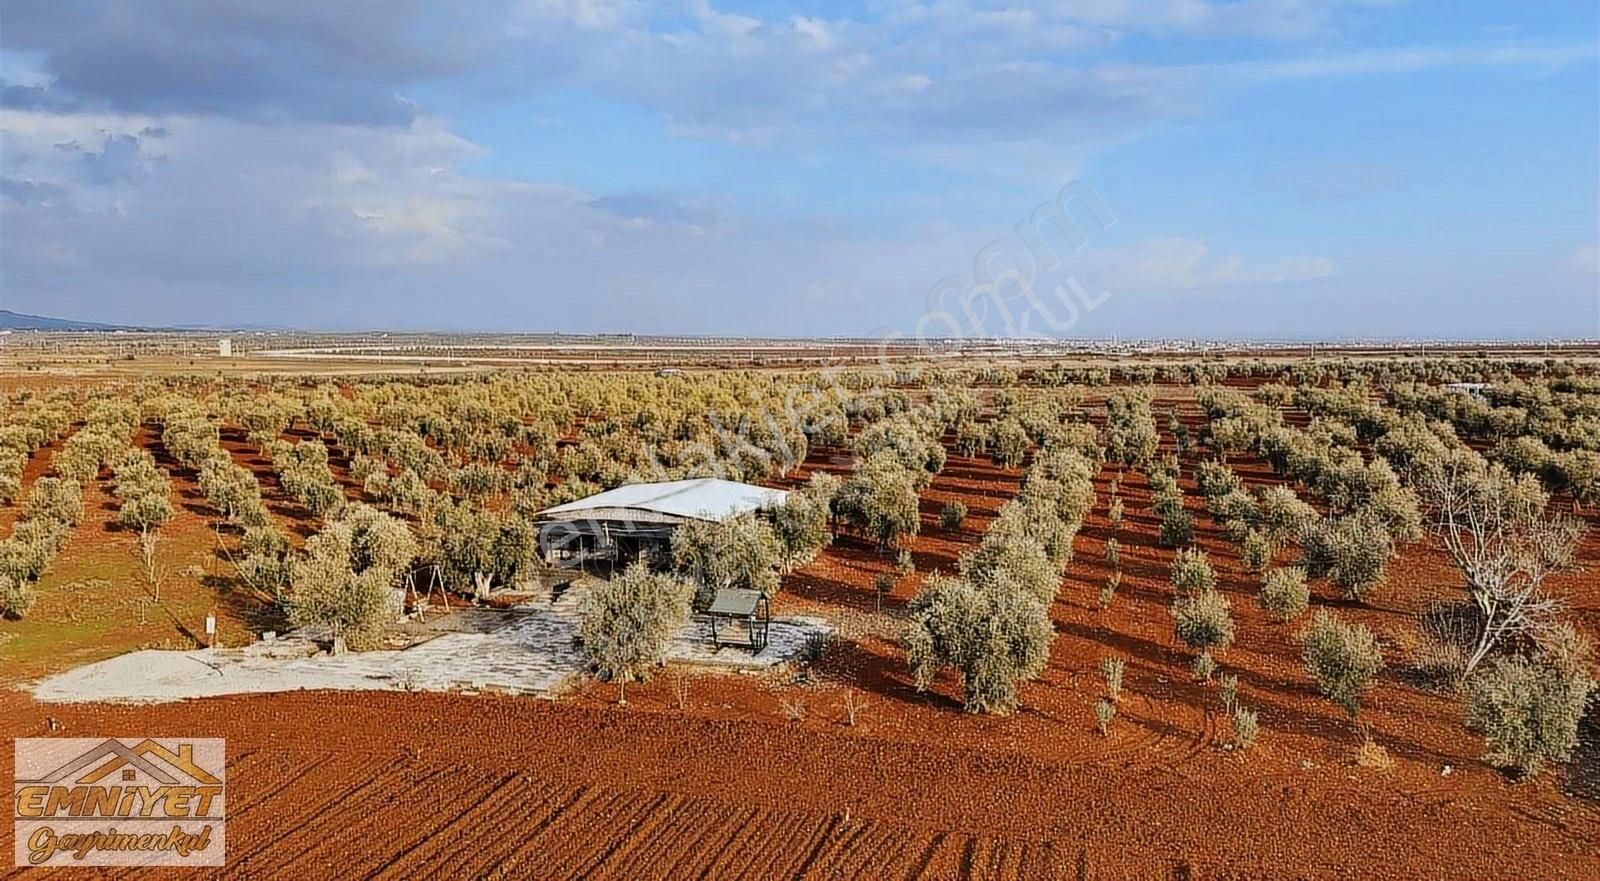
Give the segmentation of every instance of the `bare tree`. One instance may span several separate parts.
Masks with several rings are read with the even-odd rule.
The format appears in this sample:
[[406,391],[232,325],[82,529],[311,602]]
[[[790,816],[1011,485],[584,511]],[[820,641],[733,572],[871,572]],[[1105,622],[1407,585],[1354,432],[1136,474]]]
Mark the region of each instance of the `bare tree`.
[[147,525],[141,531],[138,542],[139,556],[143,575],[155,601],[161,601],[161,590],[167,574],[166,565],[159,559],[159,538],[154,527]]
[[1572,568],[1583,527],[1572,518],[1547,512],[1548,497],[1533,475],[1514,477],[1498,464],[1485,471],[1458,459],[1424,477],[1418,487],[1433,516],[1433,528],[1456,568],[1463,573],[1467,590],[1479,616],[1479,631],[1470,649],[1463,673],[1470,674],[1495,647],[1520,634],[1536,635],[1551,625],[1564,604],[1545,589],[1550,576]]

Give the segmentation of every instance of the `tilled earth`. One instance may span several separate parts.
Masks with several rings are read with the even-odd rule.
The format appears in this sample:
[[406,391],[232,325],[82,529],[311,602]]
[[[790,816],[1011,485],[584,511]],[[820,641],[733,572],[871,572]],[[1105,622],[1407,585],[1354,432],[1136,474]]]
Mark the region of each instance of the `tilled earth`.
[[[1368,603],[1352,604],[1318,585],[1314,603],[1370,625],[1383,640],[1389,666],[1363,704],[1358,727],[1316,692],[1301,667],[1295,624],[1276,623],[1254,604],[1260,577],[1247,573],[1189,489],[1201,546],[1209,552],[1239,625],[1239,641],[1217,657],[1240,681],[1240,701],[1261,713],[1261,742],[1239,753],[1214,685],[1194,682],[1169,618],[1171,550],[1158,546],[1146,483],[1131,471],[1121,482],[1128,517],[1116,528],[1106,519],[1110,467],[1097,478],[1098,502],[1075,545],[1077,554],[1052,613],[1058,634],[1045,675],[1022,688],[1022,709],[1005,719],[962,715],[952,678],[917,693],[895,640],[903,607],[927,572],[951,569],[1017,487],[1019,474],[955,456],[924,497],[924,529],[911,548],[918,569],[880,602],[872,582],[894,568],[893,557],[847,537],[787,580],[777,610],[840,619],[842,634],[812,670],[794,677],[671,674],[628,690],[628,706],[617,707],[615,686],[589,683],[558,703],[485,695],[323,692],[227,697],[156,706],[43,705],[18,692],[0,692],[0,736],[220,736],[228,739],[231,813],[227,878],[426,876],[434,877],[799,878],[1600,878],[1600,708],[1592,712],[1575,762],[1528,782],[1514,782],[1481,762],[1482,742],[1462,725],[1459,699],[1416,680],[1406,670],[1405,636],[1426,602],[1452,596],[1457,578],[1426,542],[1407,547]],[[1582,549],[1585,571],[1560,582],[1574,618],[1592,632],[1600,622],[1600,531]],[[1127,661],[1123,701],[1108,737],[1093,728],[1101,658]],[[1108,610],[1097,608],[1109,537],[1122,544],[1122,585]],[[1390,755],[1392,768],[1357,767],[1352,757],[1364,734]],[[972,510],[961,530],[937,525],[941,504],[956,498]],[[1262,463],[1243,457],[1232,464],[1253,485],[1276,479]],[[808,469],[847,469],[835,451],[815,451]],[[12,751],[0,749],[0,773],[10,776]]]
[[[1068,762],[948,745],[883,740],[810,725],[673,716],[646,708],[596,708],[492,696],[318,693],[231,697],[149,707],[39,705],[10,692],[0,699],[0,734],[44,736],[52,717],[58,734],[84,736],[106,732],[227,737],[229,759],[228,878],[406,876],[467,877],[761,878],[1358,877],[1597,877],[1600,811],[1533,788],[1508,803],[1503,793],[1417,792],[1344,769],[1290,776],[1240,766],[1226,754],[1206,750],[1175,768]],[[0,768],[9,778],[13,756],[6,750]]]

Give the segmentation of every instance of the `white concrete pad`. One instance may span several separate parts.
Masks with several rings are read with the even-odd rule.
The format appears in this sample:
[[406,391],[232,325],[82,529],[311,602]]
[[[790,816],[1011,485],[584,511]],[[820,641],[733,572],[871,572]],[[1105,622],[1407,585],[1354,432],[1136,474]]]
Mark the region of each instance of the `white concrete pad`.
[[[583,671],[584,660],[575,640],[582,589],[574,589],[553,605],[547,601],[521,606],[506,615],[506,623],[483,633],[451,632],[403,650],[353,653],[337,657],[309,653],[309,643],[292,637],[241,649],[209,651],[139,651],[72,670],[35,683],[31,690],[39,700],[54,702],[120,701],[162,702],[221,695],[319,689],[342,690],[493,690],[554,697]],[[731,647],[714,650],[709,641],[709,622],[700,618],[687,625],[667,651],[670,662],[740,669],[764,669],[801,657],[814,634],[831,634],[830,624],[819,618],[785,618],[772,621],[769,646],[759,654]]]

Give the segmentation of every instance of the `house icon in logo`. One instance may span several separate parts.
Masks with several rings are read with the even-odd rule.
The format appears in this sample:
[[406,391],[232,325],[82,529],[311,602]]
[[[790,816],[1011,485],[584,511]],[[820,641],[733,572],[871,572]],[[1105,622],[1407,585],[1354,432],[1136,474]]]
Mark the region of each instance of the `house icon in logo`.
[[37,780],[18,780],[17,784],[44,785],[95,785],[120,770],[119,782],[167,785],[222,785],[222,780],[196,763],[193,744],[178,743],[176,752],[148,738],[131,747],[116,739],[108,739],[81,754],[76,758]]

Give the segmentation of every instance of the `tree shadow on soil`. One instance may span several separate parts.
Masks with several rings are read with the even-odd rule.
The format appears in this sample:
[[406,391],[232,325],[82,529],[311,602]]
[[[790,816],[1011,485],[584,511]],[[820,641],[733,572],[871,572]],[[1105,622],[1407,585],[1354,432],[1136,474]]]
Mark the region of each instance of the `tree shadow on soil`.
[[[1350,724],[1346,717],[1336,712],[1323,713],[1313,712],[1287,702],[1267,699],[1268,694],[1316,701],[1318,706],[1327,701],[1312,684],[1262,675],[1246,667],[1227,664],[1223,657],[1223,670],[1237,676],[1249,695],[1243,702],[1261,712],[1266,722],[1293,720],[1295,727],[1315,731],[1318,737],[1332,743],[1347,742],[1338,732],[1349,730]],[[1168,671],[1172,675],[1170,695],[1164,699],[1184,703],[1202,711],[1213,711],[1212,685],[1186,681],[1184,654],[1148,639],[1062,621],[1058,629],[1081,639],[1108,647],[1152,671]],[[1370,731],[1374,740],[1396,755],[1413,761],[1462,764],[1461,757],[1440,752],[1421,743],[1375,728]]]
[[918,692],[902,661],[875,652],[857,640],[835,636],[819,668],[821,672],[873,695],[901,703],[934,707],[959,713],[964,711],[962,703],[945,692],[949,673],[941,674],[930,690]]
[[206,579],[206,586],[213,588],[217,604],[228,617],[238,622],[254,633],[269,631],[283,632],[288,626],[287,620],[278,608],[262,601],[247,591],[237,590],[234,580],[212,576]]
[[1570,763],[1562,774],[1559,784],[1561,791],[1572,797],[1594,804],[1600,804],[1600,704],[1596,704],[1594,708],[1579,725],[1579,742]]
[[[808,575],[802,580],[785,588],[792,596],[863,612],[879,611],[880,599],[871,587],[864,588],[838,579],[815,575]],[[891,594],[883,597],[881,602],[882,610],[901,608],[906,604],[905,600]]]

